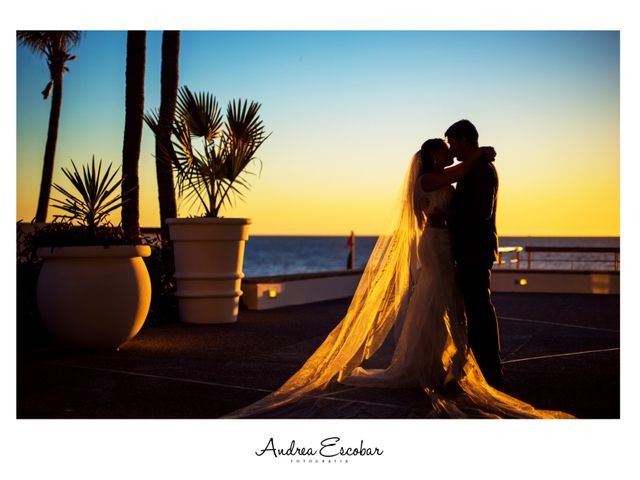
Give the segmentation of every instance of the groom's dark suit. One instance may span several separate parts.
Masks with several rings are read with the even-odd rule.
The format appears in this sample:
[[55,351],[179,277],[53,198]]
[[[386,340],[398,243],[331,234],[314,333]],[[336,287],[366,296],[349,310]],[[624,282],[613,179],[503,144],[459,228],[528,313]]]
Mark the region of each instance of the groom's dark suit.
[[491,299],[490,283],[492,266],[497,257],[498,243],[495,221],[498,185],[498,176],[493,164],[486,159],[480,158],[468,174],[457,183],[450,223],[453,240],[453,252],[457,267],[459,282],[464,298],[468,324],[469,343],[483,373],[489,382],[499,382],[502,377],[499,352],[500,346],[497,318]]

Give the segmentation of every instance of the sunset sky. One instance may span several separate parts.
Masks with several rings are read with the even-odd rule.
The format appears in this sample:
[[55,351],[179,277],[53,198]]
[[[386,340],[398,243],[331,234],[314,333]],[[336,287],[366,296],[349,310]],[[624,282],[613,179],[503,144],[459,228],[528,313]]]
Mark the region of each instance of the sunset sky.
[[[259,101],[266,130],[273,133],[257,154],[263,165],[261,176],[253,180],[245,202],[223,212],[224,216],[253,218],[252,234],[346,235],[352,229],[359,235],[375,235],[384,231],[410,157],[428,137],[442,137],[448,125],[462,118],[470,119],[480,131],[480,143],[496,147],[500,185],[497,228],[502,236],[616,236],[620,234],[620,48],[618,31],[259,31],[181,32],[180,85],[215,94],[223,107],[233,97]],[[117,165],[121,164],[124,112],[126,31],[87,31],[65,78],[54,182],[63,182],[60,167],[90,161],[92,156]],[[23,47],[17,47],[17,218],[30,221],[35,214],[50,105],[40,94],[49,78],[45,61]],[[141,196],[141,226],[159,226],[154,158],[154,136],[145,125],[140,162]],[[161,32],[148,32],[145,111],[159,107]],[[181,204],[180,215],[197,214]],[[49,219],[57,212],[50,206]]]
[[[258,153],[264,167],[245,200],[224,216],[253,218],[251,234],[374,235],[384,231],[410,157],[427,137],[442,137],[449,124],[466,117],[477,125],[481,143],[496,147],[500,186],[497,227],[501,236],[620,235],[620,183],[622,190],[624,268],[621,274],[621,420],[591,422],[433,422],[397,420],[350,422],[339,420],[276,422],[177,421],[113,422],[103,421],[15,422],[16,395],[5,395],[1,401],[11,442],[8,468],[42,478],[62,471],[69,478],[85,478],[87,472],[114,479],[139,474],[156,478],[193,478],[260,465],[252,475],[299,479],[301,467],[309,478],[352,478],[355,470],[364,478],[395,477],[402,471],[428,471],[428,477],[476,476],[487,469],[497,478],[503,472],[525,472],[527,478],[580,476],[593,479],[637,465],[625,439],[637,431],[637,409],[628,408],[639,395],[637,382],[625,377],[639,369],[636,295],[639,285],[633,274],[640,265],[635,207],[638,203],[637,136],[640,31],[637,14],[628,0],[512,2],[497,0],[443,2],[339,0],[300,2],[293,0],[214,2],[199,0],[137,2],[118,0],[102,3],[65,0],[15,2],[5,11],[5,57],[11,69],[16,54],[16,74],[4,75],[9,145],[16,139],[16,171],[4,172],[5,214],[22,220],[29,221],[35,216],[50,105],[40,94],[49,78],[45,60],[15,44],[15,29],[81,29],[86,32],[65,80],[54,182],[64,182],[60,167],[90,161],[92,155],[117,165],[121,164],[124,120],[126,29],[147,29],[146,111],[159,107],[161,29],[181,29],[180,84],[215,94],[223,107],[233,97],[260,101],[266,129],[273,134]],[[323,466],[255,463],[255,450],[268,436],[301,441],[332,435],[386,446],[385,459]],[[142,226],[159,226],[154,158],[154,137],[145,125],[140,162]],[[10,320],[3,360],[9,385],[16,385],[16,323]],[[4,304],[15,306],[15,289],[6,289]],[[557,313],[559,318],[575,307],[568,305]],[[13,122],[14,79],[17,117]]]

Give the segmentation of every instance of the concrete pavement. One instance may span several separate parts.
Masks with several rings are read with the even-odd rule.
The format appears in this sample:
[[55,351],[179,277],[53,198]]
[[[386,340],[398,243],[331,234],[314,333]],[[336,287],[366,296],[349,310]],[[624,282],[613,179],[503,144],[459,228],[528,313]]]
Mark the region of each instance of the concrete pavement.
[[[177,323],[144,327],[137,337],[116,352],[90,352],[69,350],[46,338],[34,345],[19,338],[17,357],[17,418],[216,418],[255,401],[282,384],[318,346],[347,310],[350,299],[344,299],[264,311],[241,311],[236,324],[202,326]],[[505,381],[502,390],[540,408],[566,411],[580,418],[620,418],[620,296],[609,295],[495,293],[494,302],[500,319]],[[342,387],[324,402],[326,407],[318,416],[328,418],[411,418],[426,415],[424,396],[419,390],[346,389]]]

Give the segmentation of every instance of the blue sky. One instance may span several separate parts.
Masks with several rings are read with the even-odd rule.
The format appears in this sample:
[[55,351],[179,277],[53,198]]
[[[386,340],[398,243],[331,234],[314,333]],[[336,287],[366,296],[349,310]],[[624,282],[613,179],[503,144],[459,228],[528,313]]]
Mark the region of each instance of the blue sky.
[[[426,138],[442,136],[448,125],[461,118],[470,118],[479,129],[481,143],[492,144],[498,151],[497,167],[501,175],[501,211],[497,220],[504,235],[552,234],[619,235],[619,113],[620,49],[617,31],[184,31],[181,35],[180,84],[213,93],[224,107],[230,99],[245,98],[261,102],[264,124],[272,135],[258,153],[264,168],[243,203],[224,215],[253,217],[255,233],[339,234],[350,229],[371,235],[382,231],[381,218],[388,214],[410,156]],[[54,181],[62,181],[58,167],[90,160],[91,156],[120,163],[124,120],[124,78],[126,31],[88,31],[76,51],[78,57],[65,77],[61,123]],[[50,105],[39,96],[48,76],[45,62],[20,46],[17,50],[17,218],[30,219],[34,212]],[[140,164],[142,225],[158,226],[152,134],[145,126]],[[161,32],[147,33],[146,110],[159,107]],[[604,220],[597,225],[585,220],[595,212]],[[590,193],[596,187],[605,194],[597,202]],[[180,214],[193,213],[182,204]],[[577,219],[568,225],[566,217]]]
[[[214,3],[188,0],[176,6],[156,1],[151,15],[148,3],[114,0],[107,5],[65,1],[41,6],[38,1],[15,3],[7,14],[17,28],[105,28],[262,29],[267,28],[536,29],[622,30],[623,61],[623,120],[621,133],[618,34],[535,32],[494,33],[426,32],[422,43],[402,42],[392,58],[406,58],[402,72],[391,69],[399,64],[379,61],[376,51],[363,58],[343,58],[354,46],[325,51],[317,41],[301,54],[302,38],[275,44],[271,41],[250,42],[248,37],[230,32],[246,46],[195,42],[203,53],[192,57],[186,49],[191,32],[182,34],[182,82],[214,92],[221,99],[243,96],[262,101],[265,124],[274,133],[260,154],[265,168],[246,200],[229,215],[254,217],[252,232],[312,231],[291,208],[297,204],[324,231],[343,232],[360,218],[370,223],[369,211],[381,218],[412,152],[424,137],[442,135],[446,127],[461,116],[471,117],[479,128],[482,140],[497,147],[501,187],[498,223],[502,235],[567,231],[575,214],[583,216],[576,228],[595,233],[615,232],[619,217],[616,191],[623,182],[625,273],[622,290],[635,291],[632,274],[637,263],[634,211],[637,201],[635,148],[638,76],[636,47],[640,36],[633,2],[564,2],[541,0],[535,3],[463,0],[454,7],[444,2],[324,2],[315,5],[287,0]],[[633,415],[626,415],[621,422],[574,424],[494,424],[431,423],[426,436],[422,422],[342,423],[329,433],[388,446],[387,462],[363,462],[357,468],[365,474],[396,474],[399,457],[406,468],[428,466],[433,476],[450,474],[454,463],[460,474],[471,474],[498,442],[501,446],[500,463],[506,468],[569,475],[581,472],[590,478],[613,467],[621,471],[631,464],[631,447],[617,440],[634,431]],[[251,449],[264,440],[264,431],[255,424],[239,426],[206,422],[139,423],[79,422],[24,426],[14,423],[14,464],[49,473],[58,466],[75,479],[100,464],[103,471],[121,476],[123,469],[167,478],[250,465],[288,477],[282,465],[254,464]],[[91,154],[119,163],[123,126],[125,33],[86,36],[67,77],[56,172],[72,158],[88,161]],[[17,218],[29,218],[34,212],[50,104],[38,95],[46,82],[45,62],[13,47],[11,29],[5,30],[7,58],[17,53]],[[158,105],[160,34],[148,34],[147,97],[149,109]],[[278,422],[269,426],[282,438],[299,438],[301,425],[310,439],[325,436],[328,422]],[[153,141],[146,130],[141,160],[142,190],[154,200]],[[636,338],[633,301],[622,301],[623,340]],[[329,90],[340,82],[323,80],[324,75],[337,76],[338,57],[351,73],[349,91]],[[7,377],[15,375],[15,336],[8,334],[6,353]],[[460,65],[471,61],[482,66],[482,81],[468,82]],[[622,348],[621,363],[631,372],[638,359],[633,348]],[[461,433],[475,444],[461,464],[458,445]],[[622,399],[636,399],[635,382],[623,382]],[[103,451],[114,451],[126,460],[105,465]],[[206,79],[186,73],[197,65],[211,72]],[[157,456],[167,450],[166,434],[186,441],[170,445],[171,455]],[[151,202],[142,209],[150,225],[157,217]],[[315,58],[315,71],[293,66]],[[614,218],[596,231],[586,227],[602,219]],[[242,76],[249,61],[264,65]],[[67,460],[70,444],[79,453],[70,464]],[[394,44],[391,34],[376,46]],[[326,210],[334,212],[329,222],[321,219]],[[349,179],[349,184],[335,185],[336,177]],[[622,177],[618,149],[622,138]],[[9,291],[6,301],[10,306],[16,297]],[[105,51],[105,56],[93,58],[92,51]],[[44,461],[32,462],[34,450]],[[139,462],[148,456],[161,462]],[[307,83],[294,83],[306,73]],[[533,450],[540,461],[530,462]],[[614,441],[593,442],[595,437]]]

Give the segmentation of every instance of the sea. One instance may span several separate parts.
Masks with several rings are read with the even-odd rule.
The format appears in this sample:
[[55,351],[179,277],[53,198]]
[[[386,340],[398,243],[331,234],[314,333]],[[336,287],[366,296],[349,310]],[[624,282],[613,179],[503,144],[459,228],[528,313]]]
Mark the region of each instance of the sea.
[[[346,269],[350,249],[347,243],[348,237],[328,236],[251,236],[246,244],[243,271],[246,277],[257,277],[299,273],[331,271]],[[615,270],[615,257],[613,253],[569,252],[534,252],[532,259],[532,268],[556,270],[599,270],[606,271]],[[597,247],[620,248],[620,237],[500,237],[500,246],[593,248]],[[378,238],[371,236],[356,237],[355,248],[355,269],[364,268]],[[510,261],[515,259],[515,254],[503,254],[505,262],[499,268],[517,268],[517,263]],[[526,251],[521,256],[521,268],[526,268],[527,263]]]

